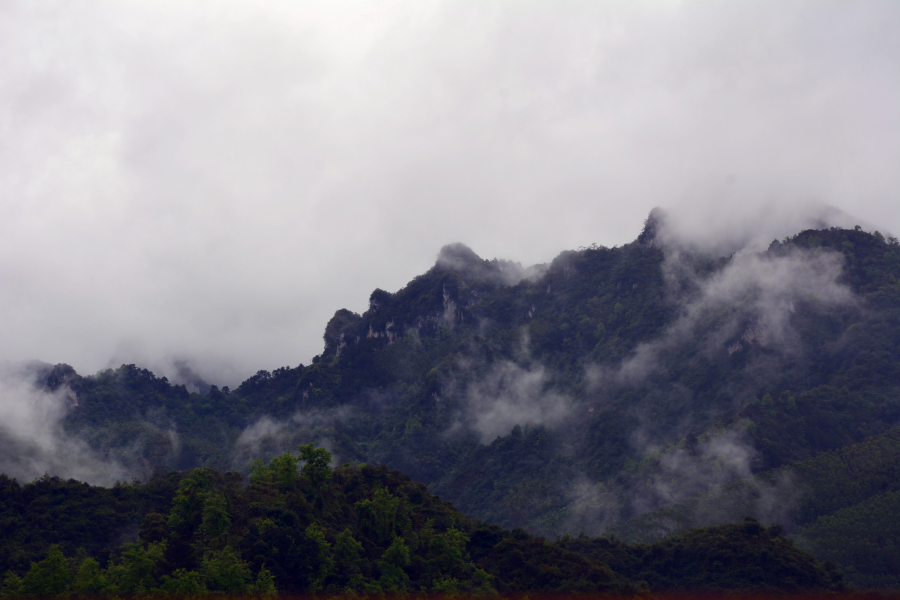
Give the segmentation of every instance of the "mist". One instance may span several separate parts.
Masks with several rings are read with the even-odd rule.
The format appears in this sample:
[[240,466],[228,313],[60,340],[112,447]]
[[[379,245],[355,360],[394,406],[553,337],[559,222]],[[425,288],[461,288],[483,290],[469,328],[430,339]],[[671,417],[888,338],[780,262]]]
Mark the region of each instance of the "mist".
[[[816,203],[770,208],[768,214],[753,206],[726,216],[714,209],[709,216],[717,225],[708,230],[699,226],[691,209],[676,211],[654,209],[648,220],[642,243],[655,245],[663,251],[664,293],[676,317],[657,338],[640,344],[622,362],[587,365],[584,382],[599,404],[623,390],[634,390],[638,395],[628,408],[640,423],[630,438],[630,451],[639,464],[626,469],[625,479],[604,484],[582,477],[568,483],[567,494],[571,501],[568,531],[609,532],[629,540],[650,542],[686,528],[731,521],[750,515],[766,523],[791,524],[790,513],[804,492],[784,473],[774,480],[757,478],[750,467],[758,453],[740,420],[725,429],[715,418],[763,394],[790,362],[803,361],[804,346],[792,320],[798,310],[817,312],[862,308],[862,302],[843,281],[844,256],[831,250],[808,250],[779,244],[779,238],[807,228],[850,227],[856,219],[835,208]],[[668,370],[683,355],[726,370],[730,357],[747,353],[748,358],[735,368],[725,389],[692,389],[669,377]],[[660,428],[658,421],[661,409],[677,417]],[[710,406],[701,398],[716,397],[716,406]],[[711,274],[700,267],[716,262]],[[673,511],[659,508],[684,503]]]
[[[641,382],[658,367],[661,356],[699,340],[706,355],[728,355],[742,351],[754,345],[776,350],[783,356],[799,350],[797,333],[790,324],[790,317],[801,303],[822,307],[855,305],[857,301],[851,290],[839,282],[843,264],[843,256],[833,252],[814,252],[792,249],[787,254],[773,256],[754,253],[738,254],[719,272],[705,280],[694,282],[699,288],[695,295],[684,299],[679,308],[680,316],[659,339],[639,345],[632,356],[616,367],[588,367],[588,378],[596,387],[605,378],[613,377],[619,384],[634,385]],[[672,281],[689,273],[686,266],[679,264],[680,255],[669,256],[663,266]],[[671,281],[672,287],[681,287],[683,282]]]
[[305,363],[321,351],[324,325],[339,306],[363,313],[371,289],[395,290],[429,267],[443,244],[463,241],[481,255],[532,264],[548,262],[561,250],[598,243],[609,246],[633,241],[652,206],[664,206],[686,222],[685,235],[702,237],[726,226],[716,214],[768,222],[811,200],[837,206],[888,233],[899,231],[900,95],[900,6],[890,2],[672,3],[555,2],[551,4],[435,2],[324,3],[238,2],[69,3],[31,0],[3,2],[0,14],[0,359],[67,362],[86,375],[124,362],[150,366],[174,380],[181,363],[209,383],[231,386],[258,370]]
[[562,529],[571,533],[582,532],[591,535],[613,535],[630,543],[638,542],[651,543],[689,528],[737,521],[749,515],[766,524],[791,525],[792,512],[804,492],[795,482],[789,471],[777,472],[774,477],[758,477],[751,472],[751,462],[757,453],[738,427],[707,433],[688,445],[680,444],[661,451],[654,451],[614,481],[600,483],[581,477],[569,483],[566,493],[570,501]]
[[342,457],[338,455],[332,438],[336,428],[350,420],[352,416],[352,409],[348,406],[331,409],[298,411],[286,419],[276,420],[266,415],[261,417],[242,431],[237,440],[231,457],[233,468],[240,471],[246,471],[254,460],[261,459],[266,462],[275,456],[287,452],[296,453],[298,445],[312,442],[317,447],[322,447],[332,453],[332,465],[340,464]]
[[837,207],[819,201],[792,197],[784,190],[747,189],[727,180],[721,184],[696,191],[681,201],[664,209],[655,209],[652,213],[658,224],[656,242],[666,250],[670,264],[672,255],[681,252],[702,253],[719,257],[739,252],[759,252],[765,250],[773,240],[778,241],[807,229],[820,229],[832,227],[852,229],[858,225],[870,233],[878,230],[874,225]]
[[65,384],[50,392],[45,386],[36,386],[32,376],[35,371],[27,365],[2,364],[0,368],[0,472],[25,483],[47,474],[65,479],[72,478],[95,485],[109,486],[118,481],[127,481],[143,473],[97,453],[81,438],[69,435],[62,429],[62,419],[78,403],[75,395]]
[[482,444],[487,444],[499,436],[507,436],[514,426],[540,425],[553,428],[563,423],[571,416],[574,407],[571,398],[549,386],[549,376],[544,366],[539,364],[519,365],[511,361],[501,361],[490,367],[486,373],[476,377],[466,386],[461,423],[476,434]]

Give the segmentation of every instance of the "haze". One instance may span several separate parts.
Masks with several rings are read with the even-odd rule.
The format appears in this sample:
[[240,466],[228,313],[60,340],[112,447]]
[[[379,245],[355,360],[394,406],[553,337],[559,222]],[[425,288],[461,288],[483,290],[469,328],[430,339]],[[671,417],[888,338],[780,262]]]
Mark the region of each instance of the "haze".
[[257,370],[304,363],[321,350],[324,325],[337,308],[364,311],[374,287],[394,291],[431,266],[443,244],[461,241],[486,258],[501,257],[528,264],[549,261],[560,251],[594,243],[612,246],[633,241],[654,205],[676,214],[692,237],[722,239],[751,225],[759,240],[788,234],[816,202],[832,205],[886,234],[900,232],[900,2],[245,2],[28,2],[0,3],[0,359],[67,362],[84,374],[131,361],[174,377],[182,360],[211,382],[232,385]]

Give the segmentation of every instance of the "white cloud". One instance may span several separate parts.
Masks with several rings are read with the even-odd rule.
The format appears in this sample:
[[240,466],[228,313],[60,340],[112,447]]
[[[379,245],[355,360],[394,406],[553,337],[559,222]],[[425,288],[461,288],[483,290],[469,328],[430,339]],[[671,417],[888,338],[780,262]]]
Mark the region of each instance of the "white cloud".
[[[362,311],[372,288],[396,289],[428,267],[444,243],[464,241],[482,256],[543,263],[564,248],[631,241],[651,206],[683,203],[704,219],[703,206],[739,207],[822,199],[892,232],[900,230],[896,207],[900,150],[899,5],[880,2],[695,3],[239,2],[69,3],[49,1],[5,2],[0,9],[0,337],[0,358],[69,362],[82,372],[94,372],[111,360],[171,363],[171,357],[190,359],[201,376],[228,385],[260,369],[304,362],[321,349],[323,326],[337,307]],[[738,192],[728,196],[715,191],[726,178]]]
[[507,436],[514,426],[538,425],[553,426],[560,423],[571,415],[573,408],[571,399],[549,387],[545,370],[541,364],[524,367],[509,361],[501,361],[494,365],[483,375],[470,382],[465,392],[465,425],[477,433],[482,443],[489,443],[498,436]]
[[110,485],[117,481],[125,481],[137,474],[115,461],[106,459],[93,450],[81,439],[67,435],[62,428],[62,421],[68,411],[77,400],[74,393],[64,384],[54,391],[38,389],[26,375],[28,370],[9,369],[7,365],[0,365],[0,472],[27,483],[46,473],[64,478],[73,478],[96,485]]

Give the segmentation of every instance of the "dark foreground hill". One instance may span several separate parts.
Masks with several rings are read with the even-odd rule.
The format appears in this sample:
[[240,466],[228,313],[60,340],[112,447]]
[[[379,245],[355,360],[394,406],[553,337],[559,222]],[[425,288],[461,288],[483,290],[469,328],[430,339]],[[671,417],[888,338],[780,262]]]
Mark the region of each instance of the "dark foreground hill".
[[[884,488],[867,487],[849,504],[834,503],[793,475],[804,464],[890,433],[900,421],[900,243],[881,234],[835,228],[803,231],[760,252],[701,252],[664,241],[665,220],[655,215],[635,242],[616,248],[594,247],[563,253],[550,264],[526,270],[511,262],[483,260],[462,245],[446,246],[434,267],[394,293],[376,289],[364,314],[339,309],[325,328],[324,351],[309,364],[258,372],[234,389],[201,386],[207,393],[193,393],[132,364],[84,377],[65,365],[32,370],[37,386],[60,397],[68,406],[61,426],[71,437],[86,441],[96,457],[149,476],[154,470],[205,467],[248,474],[252,456],[271,458],[302,443],[326,445],[342,462],[380,464],[401,470],[475,519],[552,538],[563,534],[595,536],[622,526],[647,543],[684,528],[754,517],[765,525],[782,524],[791,536],[822,518],[872,498],[853,518],[868,519],[858,530],[874,532],[886,504],[874,498],[900,486],[897,473],[887,474]],[[880,550],[835,556],[823,542],[836,530],[825,522],[804,537],[817,556],[863,574],[866,561],[900,565],[900,549],[870,539]],[[725,511],[707,498],[732,484],[742,486],[740,510]],[[4,460],[26,455],[0,431]],[[634,525],[645,514],[654,526]],[[817,505],[814,518],[802,511]]]
[[23,486],[4,477],[0,481],[0,517],[4,531],[0,567],[6,571],[2,596],[101,596],[231,594],[268,596],[319,593],[393,594],[418,591],[483,595],[552,592],[633,596],[651,591],[825,592],[841,589],[840,577],[831,565],[823,567],[781,535],[780,528],[766,528],[754,521],[691,531],[656,544],[630,546],[606,538],[567,537],[552,543],[518,529],[510,531],[467,517],[408,477],[384,467],[350,465],[331,470],[327,451],[301,446],[302,461],[289,454],[255,464],[247,487],[235,473],[222,474],[207,468],[166,475],[145,484],[124,484],[108,489],[47,477]]

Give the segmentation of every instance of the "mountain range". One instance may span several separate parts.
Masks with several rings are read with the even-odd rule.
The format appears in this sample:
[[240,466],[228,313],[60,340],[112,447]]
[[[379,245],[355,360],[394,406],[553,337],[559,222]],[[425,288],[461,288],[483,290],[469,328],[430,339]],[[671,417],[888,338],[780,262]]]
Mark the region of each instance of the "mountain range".
[[[28,363],[3,367],[4,394],[29,399],[14,426],[0,427],[1,470],[26,481],[44,472],[109,485],[118,480],[165,478],[167,472],[205,467],[248,474],[255,458],[267,462],[307,442],[329,449],[335,466],[384,465],[405,473],[463,513],[488,524],[550,538],[584,535],[624,543],[657,544],[695,528],[752,519],[763,527],[777,527],[817,559],[836,563],[852,586],[889,588],[900,586],[900,551],[894,547],[900,528],[900,378],[900,243],[876,232],[825,226],[804,230],[763,247],[699,248],[667,237],[665,212],[653,211],[636,241],[614,248],[595,246],[562,253],[548,264],[528,267],[504,260],[484,260],[463,244],[444,246],[434,266],[394,293],[375,289],[363,314],[339,309],[324,328],[324,350],[308,364],[259,372],[233,389],[201,382],[176,384],[134,364],[83,376],[65,364]],[[589,552],[583,538],[569,537],[570,551]]]

